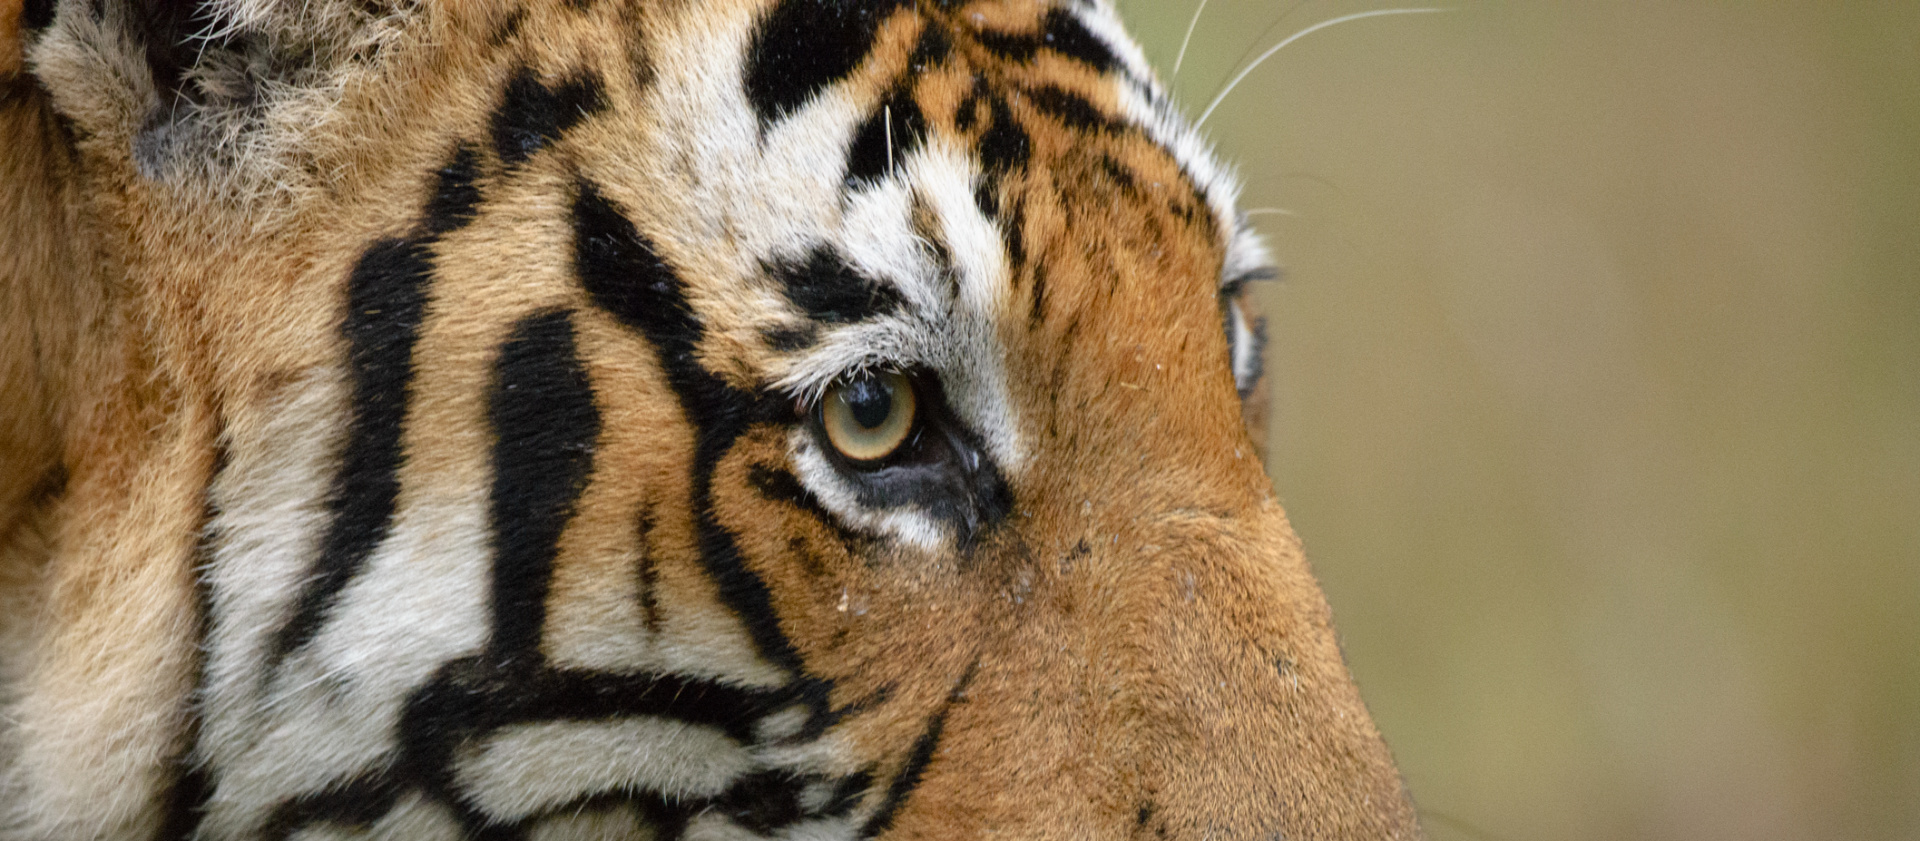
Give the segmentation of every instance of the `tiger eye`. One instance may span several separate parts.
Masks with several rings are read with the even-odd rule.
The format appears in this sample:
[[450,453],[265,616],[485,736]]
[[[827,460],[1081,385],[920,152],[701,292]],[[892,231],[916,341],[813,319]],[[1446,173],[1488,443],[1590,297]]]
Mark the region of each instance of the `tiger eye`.
[[820,420],[828,440],[844,457],[857,462],[870,462],[885,458],[906,442],[913,428],[917,405],[912,382],[903,374],[896,372],[875,372],[838,384],[827,391],[822,405]]

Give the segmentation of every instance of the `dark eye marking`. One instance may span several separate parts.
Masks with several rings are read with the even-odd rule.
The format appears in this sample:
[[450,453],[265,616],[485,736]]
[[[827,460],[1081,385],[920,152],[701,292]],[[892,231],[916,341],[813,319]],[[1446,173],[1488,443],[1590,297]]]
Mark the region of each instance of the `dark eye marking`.
[[904,303],[896,289],[861,274],[830,249],[822,247],[811,251],[804,262],[786,262],[770,267],[769,272],[784,284],[789,300],[816,321],[837,324],[868,320],[897,310]]
[[807,513],[832,530],[843,543],[854,544],[863,541],[862,537],[844,527],[838,519],[828,512],[815,495],[804,487],[791,472],[756,463],[748,471],[748,482],[764,499],[787,504]]
[[1013,492],[978,436],[953,413],[938,377],[924,371],[907,374],[915,395],[916,415],[909,433],[882,458],[861,462],[841,452],[826,426],[821,406],[811,409],[809,424],[824,456],[850,486],[860,504],[872,508],[913,508],[951,527],[963,551],[985,531],[1005,519],[1013,509]]

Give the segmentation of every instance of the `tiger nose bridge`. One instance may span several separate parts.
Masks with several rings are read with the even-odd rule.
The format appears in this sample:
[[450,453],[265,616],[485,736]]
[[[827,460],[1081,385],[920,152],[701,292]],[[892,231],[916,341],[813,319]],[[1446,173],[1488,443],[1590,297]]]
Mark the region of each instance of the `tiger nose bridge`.
[[[928,782],[952,774],[947,783],[998,804],[982,815],[985,826],[1013,838],[1412,838],[1417,834],[1400,779],[1341,659],[1326,604],[1280,508],[1268,500],[1231,514],[1170,507],[1132,517],[1090,510],[1062,552],[1032,558],[1035,586],[1023,593],[1017,581],[1007,592],[1009,626],[952,716]],[[967,833],[937,832],[938,837],[977,837]],[[937,783],[926,791],[957,790]]]

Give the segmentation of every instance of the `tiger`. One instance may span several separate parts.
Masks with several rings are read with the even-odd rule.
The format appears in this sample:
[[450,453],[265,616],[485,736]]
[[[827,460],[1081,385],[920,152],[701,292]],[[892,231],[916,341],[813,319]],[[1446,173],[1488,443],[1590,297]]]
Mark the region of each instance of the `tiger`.
[[0,0],[0,286],[5,295],[0,377],[0,839],[236,839],[1400,839],[1421,837],[1412,799],[1344,664],[1326,602],[1262,465],[1260,327],[1246,290],[1275,273],[1273,257],[1236,205],[1236,181],[1187,121],[1104,0]]

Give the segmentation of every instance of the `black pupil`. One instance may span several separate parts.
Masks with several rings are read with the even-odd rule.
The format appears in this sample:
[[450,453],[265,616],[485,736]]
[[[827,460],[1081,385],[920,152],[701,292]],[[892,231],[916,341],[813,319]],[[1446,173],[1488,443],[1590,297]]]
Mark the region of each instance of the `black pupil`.
[[879,427],[885,422],[891,413],[893,398],[890,387],[878,378],[863,378],[848,384],[841,397],[846,403],[855,422],[863,428],[871,430]]

